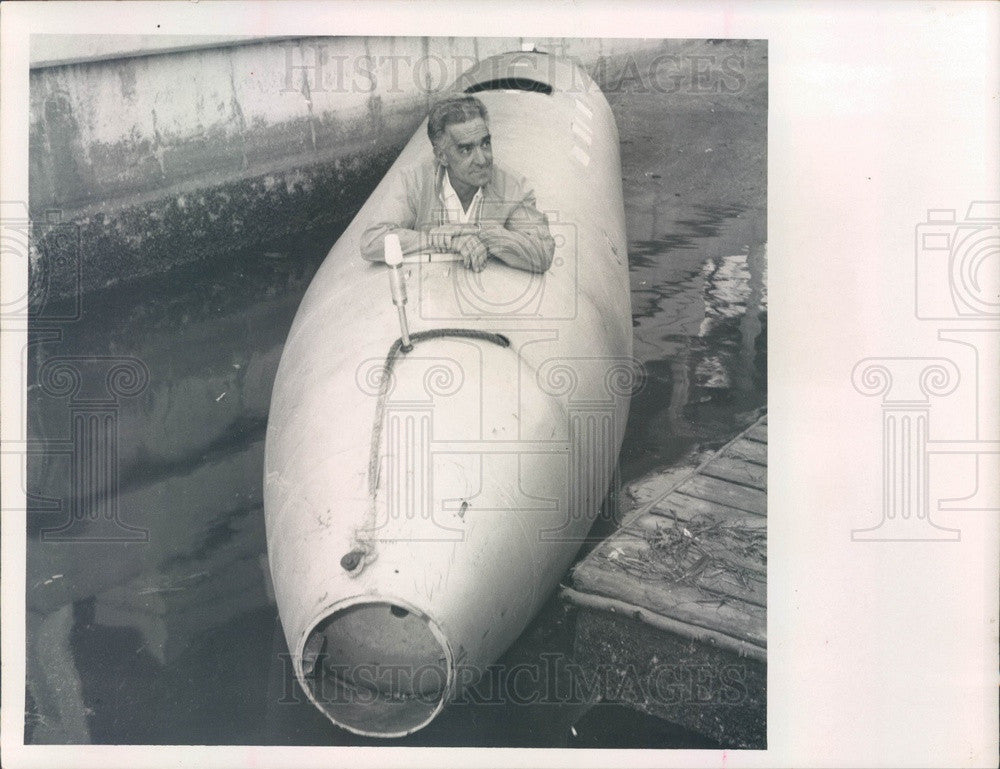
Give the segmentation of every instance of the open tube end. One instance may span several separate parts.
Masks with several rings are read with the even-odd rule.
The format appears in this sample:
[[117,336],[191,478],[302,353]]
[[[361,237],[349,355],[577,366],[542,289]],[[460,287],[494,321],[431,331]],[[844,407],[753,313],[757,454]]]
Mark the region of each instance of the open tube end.
[[444,634],[433,620],[403,601],[379,600],[363,597],[347,605],[342,604],[323,614],[307,633],[296,669],[300,682],[310,699],[335,724],[359,735],[390,738],[405,736],[427,725],[441,711],[452,687],[452,656]]

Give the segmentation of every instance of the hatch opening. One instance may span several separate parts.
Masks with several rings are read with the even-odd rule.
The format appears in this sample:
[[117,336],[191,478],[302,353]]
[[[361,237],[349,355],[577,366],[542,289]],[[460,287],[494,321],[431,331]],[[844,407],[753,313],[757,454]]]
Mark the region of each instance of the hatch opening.
[[518,77],[506,77],[479,82],[465,89],[465,94],[471,94],[483,91],[494,90],[517,90],[540,93],[551,95],[553,90],[552,86],[542,82],[528,78]]

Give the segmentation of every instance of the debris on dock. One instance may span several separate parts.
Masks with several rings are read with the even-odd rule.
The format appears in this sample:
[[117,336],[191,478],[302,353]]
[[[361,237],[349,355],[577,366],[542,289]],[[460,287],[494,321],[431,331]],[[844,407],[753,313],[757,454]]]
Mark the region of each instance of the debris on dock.
[[733,748],[763,748],[766,742],[767,417],[765,413],[728,443],[624,518],[622,526],[574,568],[562,596],[580,608],[574,651],[579,662],[599,668],[611,662],[623,675],[645,684],[629,688],[623,703],[697,731]]

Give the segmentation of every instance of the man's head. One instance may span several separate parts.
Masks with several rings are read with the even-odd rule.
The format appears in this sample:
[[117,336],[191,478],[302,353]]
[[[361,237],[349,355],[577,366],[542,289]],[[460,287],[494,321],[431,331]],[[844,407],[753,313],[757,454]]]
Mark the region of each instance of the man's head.
[[491,139],[487,122],[487,111],[481,101],[473,96],[462,95],[448,97],[438,102],[432,107],[428,119],[428,133],[438,162],[448,169],[449,178],[456,191],[462,193],[461,186],[467,190],[481,187],[489,180],[492,167],[492,156]]

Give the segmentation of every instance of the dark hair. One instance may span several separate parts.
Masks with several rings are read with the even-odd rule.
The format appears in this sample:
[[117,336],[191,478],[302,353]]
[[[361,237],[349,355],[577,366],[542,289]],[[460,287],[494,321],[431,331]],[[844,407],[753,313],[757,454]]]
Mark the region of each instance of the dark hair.
[[428,135],[432,144],[436,145],[438,139],[444,134],[445,128],[449,125],[466,122],[478,117],[488,121],[488,115],[485,105],[476,97],[468,95],[453,95],[442,99],[433,105],[429,113],[427,127]]

